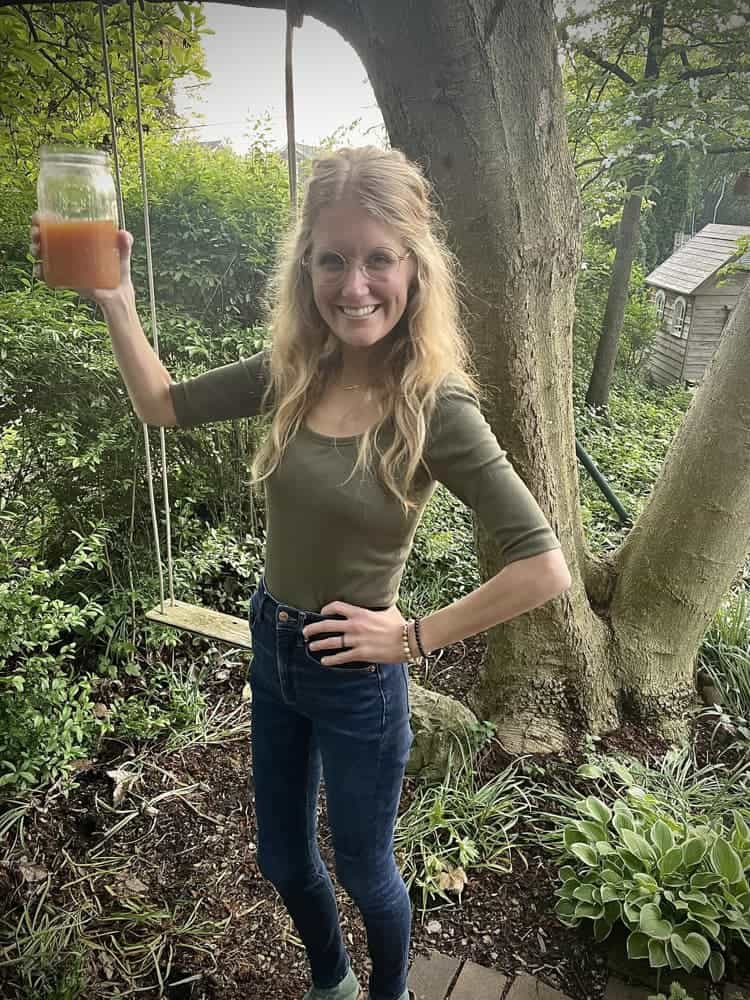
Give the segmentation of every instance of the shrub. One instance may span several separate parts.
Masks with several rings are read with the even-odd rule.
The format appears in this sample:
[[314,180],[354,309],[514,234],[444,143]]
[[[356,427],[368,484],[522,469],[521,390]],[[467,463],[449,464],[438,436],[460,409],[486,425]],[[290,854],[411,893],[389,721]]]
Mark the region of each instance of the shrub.
[[747,805],[750,765],[747,761],[732,772],[714,767],[697,769],[684,752],[669,755],[661,772],[632,762],[629,767],[607,758],[582,766],[578,774],[598,782],[600,795],[557,796],[565,815],[552,817],[556,828],[549,842],[565,863],[560,870],[558,917],[569,927],[591,920],[596,940],[604,940],[619,920],[629,931],[627,947],[630,958],[647,959],[652,967],[692,970],[706,966],[715,981],[724,976],[724,952],[731,934],[750,942],[750,811]]
[[76,670],[79,633],[100,627],[107,614],[99,602],[79,592],[76,600],[64,600],[57,594],[83,573],[94,568],[103,557],[101,534],[82,539],[71,557],[52,571],[32,560],[25,564],[13,559],[14,552],[8,541],[0,540],[0,666],[3,671],[0,683],[0,786],[28,787],[60,777],[70,762],[87,754],[106,725],[95,716],[91,677]]
[[[151,231],[157,302],[171,305],[219,332],[228,321],[251,327],[263,319],[265,288],[281,235],[288,223],[288,184],[284,162],[259,139],[244,157],[225,146],[211,151],[192,141],[172,142],[166,135],[152,134],[147,145]],[[147,301],[147,280],[142,205],[136,146],[123,151],[124,188],[127,198],[126,219],[136,241],[132,266],[135,286]]]
[[[78,305],[72,293],[54,293],[38,285],[31,291],[0,294],[0,416],[4,426],[0,444],[0,489],[7,499],[4,514],[11,536],[22,537],[52,565],[69,556],[75,533],[87,534],[92,524],[102,523],[110,532],[110,560],[118,577],[129,557],[129,531],[131,516],[136,529],[135,546],[149,541],[150,528],[142,427],[133,412],[112,353],[104,324],[92,319],[86,307]],[[232,421],[168,434],[167,461],[171,503],[188,505],[210,523],[225,518],[240,532],[248,517],[248,465],[259,431],[248,422]],[[263,332],[228,325],[221,336],[210,340],[197,322],[165,310],[160,323],[162,356],[175,381],[253,353],[263,346]],[[151,437],[156,489],[160,478],[159,433],[153,429]]]
[[672,982],[670,986],[670,990],[668,998],[665,994],[661,993],[649,996],[647,1000],[694,1000],[678,982]]

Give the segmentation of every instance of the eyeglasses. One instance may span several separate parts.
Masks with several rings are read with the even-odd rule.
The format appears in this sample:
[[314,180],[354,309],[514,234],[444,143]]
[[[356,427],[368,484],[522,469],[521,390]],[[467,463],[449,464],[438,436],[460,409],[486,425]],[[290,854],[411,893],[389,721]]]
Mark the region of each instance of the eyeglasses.
[[[350,259],[336,251],[322,250],[313,255],[303,258],[302,265],[309,270],[314,280],[326,284],[337,284],[343,281],[345,276],[353,265]],[[401,261],[410,256],[412,250],[407,250],[405,254],[399,255],[391,249],[383,247],[375,248],[363,261],[355,263],[367,279],[373,282],[384,282],[395,277],[398,272]]]

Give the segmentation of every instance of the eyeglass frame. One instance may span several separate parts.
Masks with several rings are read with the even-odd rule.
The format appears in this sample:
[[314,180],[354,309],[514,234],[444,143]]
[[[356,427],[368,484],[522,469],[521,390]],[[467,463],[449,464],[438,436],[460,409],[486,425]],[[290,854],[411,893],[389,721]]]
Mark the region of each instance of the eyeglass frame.
[[[336,280],[343,281],[350,271],[352,265],[351,258],[341,252],[331,249],[325,249],[320,253],[329,253],[337,256],[346,263],[345,270],[339,275],[335,276]],[[377,246],[369,254],[373,254],[379,250],[386,250],[394,255],[398,262],[394,274],[399,272],[401,262],[415,252],[411,248],[407,249],[405,253],[400,256],[393,248],[386,246]],[[377,282],[387,280],[377,275],[372,275],[365,270],[366,265],[363,261],[356,266],[368,280]],[[302,257],[300,262],[302,269],[307,271],[312,278],[310,251]]]

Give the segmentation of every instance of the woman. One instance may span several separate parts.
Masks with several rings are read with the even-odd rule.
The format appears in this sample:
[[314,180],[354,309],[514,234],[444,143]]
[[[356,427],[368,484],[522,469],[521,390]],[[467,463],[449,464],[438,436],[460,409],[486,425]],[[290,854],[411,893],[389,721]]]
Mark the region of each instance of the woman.
[[[536,607],[566,590],[571,582],[558,541],[533,498],[511,467],[479,409],[459,319],[452,259],[440,237],[427,181],[400,152],[366,148],[336,152],[315,163],[298,226],[289,239],[277,270],[270,350],[175,385],[155,356],[139,324],[129,272],[131,236],[121,231],[122,284],[116,292],[88,291],[102,306],[125,383],[139,419],[151,425],[184,426],[267,413],[271,428],[253,463],[254,478],[265,483],[267,502],[266,570],[252,597],[252,742],[259,868],[282,896],[308,953],[313,984],[303,1000],[356,1000],[362,996],[342,940],[333,887],[316,845],[316,806],[322,775],[339,880],[362,912],[372,963],[369,1000],[405,1000],[411,915],[408,894],[394,862],[392,838],[410,741],[407,662]],[[439,480],[475,510],[503,553],[504,569],[474,592],[420,621],[405,621],[396,605],[401,576],[421,512]],[[38,251],[38,231],[32,230],[32,252]]]

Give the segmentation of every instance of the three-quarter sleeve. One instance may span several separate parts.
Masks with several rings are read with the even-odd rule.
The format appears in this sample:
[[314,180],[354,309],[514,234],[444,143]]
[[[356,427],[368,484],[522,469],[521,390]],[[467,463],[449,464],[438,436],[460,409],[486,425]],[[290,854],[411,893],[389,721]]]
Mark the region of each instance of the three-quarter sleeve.
[[425,461],[433,478],[442,483],[477,514],[485,529],[499,544],[504,565],[560,547],[560,543],[536,501],[507,458],[479,407],[478,401],[468,390],[452,386],[440,396],[431,420],[425,451]]
[[256,416],[260,411],[262,399],[268,382],[268,351],[264,350],[250,357],[208,371],[198,376],[170,385],[170,393],[179,427],[185,428],[216,421]]

